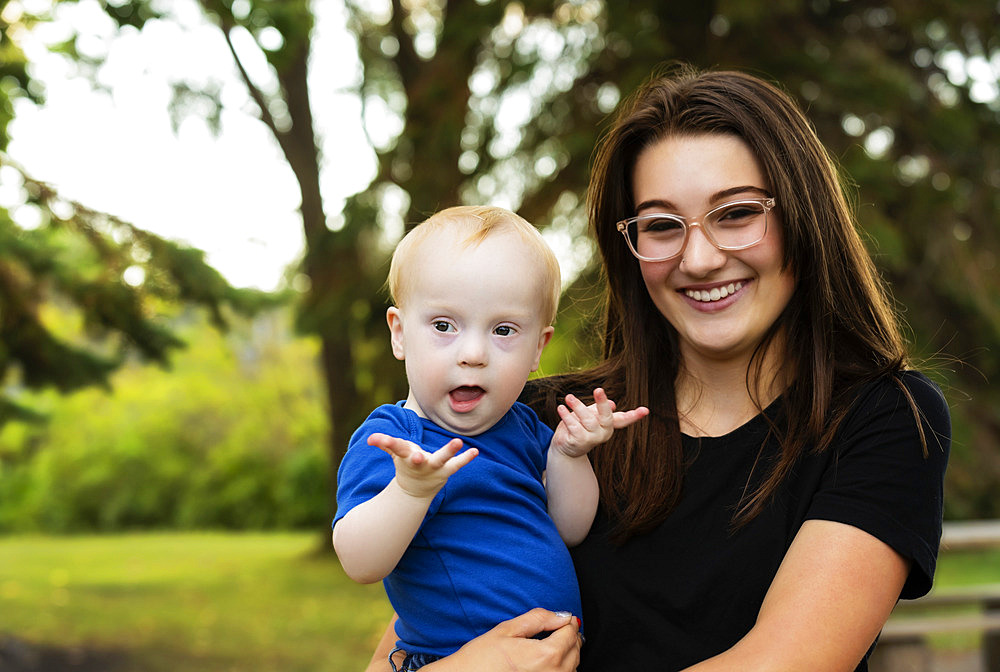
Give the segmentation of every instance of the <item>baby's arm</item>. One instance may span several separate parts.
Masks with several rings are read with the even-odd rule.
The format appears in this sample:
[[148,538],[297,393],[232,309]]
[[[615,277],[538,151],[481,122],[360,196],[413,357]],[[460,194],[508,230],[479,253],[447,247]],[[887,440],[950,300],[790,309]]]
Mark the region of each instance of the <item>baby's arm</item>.
[[382,579],[393,570],[419,528],[434,497],[450,476],[474,458],[479,452],[473,447],[457,455],[463,444],[460,439],[454,439],[433,453],[426,452],[415,443],[375,432],[368,439],[368,444],[379,448],[392,456],[397,474],[383,490],[371,499],[356,506],[337,522],[333,530],[333,544],[344,570],[352,579],[361,583],[371,583]]
[[594,392],[595,404],[588,406],[572,395],[566,396],[566,406],[560,405],[558,409],[561,420],[554,433],[548,453],[546,472],[546,487],[549,512],[566,544],[572,546],[580,543],[589,531],[598,505],[599,492],[597,480],[587,454],[590,450],[611,438],[614,430],[623,428],[648,415],[648,408],[641,407],[625,412],[616,412],[614,402],[609,399],[603,389],[597,388]]

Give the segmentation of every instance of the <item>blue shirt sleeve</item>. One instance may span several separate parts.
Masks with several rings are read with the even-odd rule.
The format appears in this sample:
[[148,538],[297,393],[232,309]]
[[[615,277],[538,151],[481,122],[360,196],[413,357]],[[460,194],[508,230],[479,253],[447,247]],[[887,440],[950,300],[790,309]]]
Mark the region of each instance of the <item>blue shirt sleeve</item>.
[[378,448],[367,444],[367,439],[371,434],[379,432],[400,438],[416,441],[420,438],[419,418],[415,414],[399,406],[385,405],[376,409],[352,435],[347,451],[338,470],[337,495],[337,511],[333,521],[333,525],[355,506],[372,498],[384,489],[396,474],[391,456]]

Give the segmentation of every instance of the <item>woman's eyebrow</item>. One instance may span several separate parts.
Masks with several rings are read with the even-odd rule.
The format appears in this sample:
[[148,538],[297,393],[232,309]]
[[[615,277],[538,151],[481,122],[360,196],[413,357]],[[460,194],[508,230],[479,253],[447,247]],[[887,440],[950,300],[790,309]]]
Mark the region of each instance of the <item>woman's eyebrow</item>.
[[712,198],[712,201],[715,202],[738,194],[742,194],[748,192],[752,192],[760,194],[761,196],[770,197],[770,193],[765,188],[749,185],[744,185],[725,189],[715,193]]
[[676,210],[676,207],[669,201],[662,199],[649,199],[636,205],[636,212],[652,208],[655,208],[659,210],[666,211]]
[[[748,192],[756,193],[766,197],[770,197],[769,192],[765,189],[760,187],[749,185],[741,185],[721,190],[712,195],[711,200],[714,203],[739,194],[744,194]],[[636,205],[636,212],[654,208],[659,210],[668,212],[677,210],[676,206],[668,200],[659,198],[655,198],[646,200]]]

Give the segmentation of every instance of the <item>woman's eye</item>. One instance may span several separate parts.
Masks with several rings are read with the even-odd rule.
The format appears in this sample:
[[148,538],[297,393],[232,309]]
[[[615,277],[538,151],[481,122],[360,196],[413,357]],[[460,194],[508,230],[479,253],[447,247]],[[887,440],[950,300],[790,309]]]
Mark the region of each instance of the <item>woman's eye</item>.
[[762,206],[755,204],[741,204],[727,208],[715,213],[714,218],[717,223],[732,224],[741,224],[749,221],[764,214],[765,210]]
[[753,216],[757,213],[749,208],[743,207],[737,207],[724,211],[721,215],[720,219],[739,219]]
[[642,230],[646,232],[661,232],[682,230],[683,226],[678,220],[667,217],[654,217],[645,221]]
[[506,325],[502,325],[495,328],[494,333],[500,336],[508,336],[514,333],[514,331],[512,327]]

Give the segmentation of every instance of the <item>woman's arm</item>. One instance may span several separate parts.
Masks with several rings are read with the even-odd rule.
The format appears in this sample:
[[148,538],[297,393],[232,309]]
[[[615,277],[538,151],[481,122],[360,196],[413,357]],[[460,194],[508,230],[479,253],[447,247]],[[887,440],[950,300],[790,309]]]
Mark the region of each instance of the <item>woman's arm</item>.
[[[555,613],[539,608],[500,624],[488,632],[469,642],[454,654],[421,668],[427,672],[525,672],[573,672],[579,663],[580,642],[577,617],[561,612]],[[391,672],[388,656],[394,645],[395,635],[393,629],[396,616],[380,642],[365,672]],[[540,640],[530,638],[544,631],[551,631],[552,635]]]
[[764,671],[807,670],[819,672],[852,672],[877,636],[897,601],[909,571],[909,562],[883,542],[854,526],[825,520],[807,520],[797,533],[765,597],[755,627],[734,646],[724,653],[687,669],[691,672],[708,672],[728,670]]

